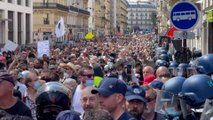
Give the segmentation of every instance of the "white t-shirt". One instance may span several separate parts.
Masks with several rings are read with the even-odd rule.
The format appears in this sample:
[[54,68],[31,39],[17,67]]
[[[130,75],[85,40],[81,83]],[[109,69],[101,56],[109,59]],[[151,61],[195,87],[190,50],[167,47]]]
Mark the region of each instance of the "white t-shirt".
[[21,92],[22,96],[22,98],[26,96],[27,90],[27,89],[26,85],[23,84],[19,82],[17,82],[15,88],[17,90]]
[[82,114],[84,113],[84,111],[81,105],[80,101],[82,93],[82,90],[80,89],[80,85],[78,85],[73,96],[72,107],[74,110],[74,111],[78,112]]

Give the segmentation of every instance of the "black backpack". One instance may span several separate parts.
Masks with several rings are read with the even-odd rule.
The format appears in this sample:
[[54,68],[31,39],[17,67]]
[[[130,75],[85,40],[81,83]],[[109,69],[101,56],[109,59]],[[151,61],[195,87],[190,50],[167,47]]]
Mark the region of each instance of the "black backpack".
[[22,99],[22,94],[19,90],[19,86],[18,85],[16,90],[15,88],[13,91],[13,96],[14,96],[20,99],[21,101]]

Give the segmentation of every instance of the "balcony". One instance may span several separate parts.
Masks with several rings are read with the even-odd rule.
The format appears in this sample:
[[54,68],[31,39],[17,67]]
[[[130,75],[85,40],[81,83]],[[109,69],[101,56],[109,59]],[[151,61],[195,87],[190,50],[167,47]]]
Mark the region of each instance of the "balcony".
[[76,12],[87,15],[89,16],[90,14],[90,12],[86,10],[78,8],[73,6],[69,6],[69,10],[75,12]]
[[70,7],[61,4],[55,3],[33,3],[33,9],[56,9],[68,12],[71,11],[76,12],[86,15],[88,15],[89,17],[90,13],[90,12],[86,10],[78,8],[73,6],[68,6]]
[[33,9],[56,9],[68,12],[69,10],[70,9],[66,6],[61,4],[55,3],[33,3]]

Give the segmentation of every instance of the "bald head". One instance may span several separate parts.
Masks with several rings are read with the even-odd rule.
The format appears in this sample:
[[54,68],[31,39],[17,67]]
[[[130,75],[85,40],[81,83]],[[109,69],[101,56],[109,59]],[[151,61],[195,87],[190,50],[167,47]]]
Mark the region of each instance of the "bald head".
[[143,69],[143,77],[145,77],[149,74],[153,74],[154,73],[154,69],[150,66],[145,66]]
[[159,77],[159,75],[163,73],[165,73],[169,74],[170,73],[167,67],[163,66],[159,67],[156,71],[156,75],[158,79]]

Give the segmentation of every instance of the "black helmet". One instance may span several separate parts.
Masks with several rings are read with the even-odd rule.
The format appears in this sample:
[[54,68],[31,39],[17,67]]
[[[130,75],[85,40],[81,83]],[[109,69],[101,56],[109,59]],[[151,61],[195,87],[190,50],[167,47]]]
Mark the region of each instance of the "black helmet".
[[197,68],[198,73],[205,74],[209,75],[213,73],[213,61],[212,63],[213,59],[213,54],[206,54],[208,55],[203,55],[203,56],[196,59],[196,65],[198,69]]
[[63,84],[56,82],[49,82],[45,84],[37,91],[36,103],[37,105],[37,116],[38,120],[44,120],[48,119],[48,120],[52,119],[56,119],[57,116],[59,112],[70,109],[70,101],[69,97],[68,90]]
[[190,77],[185,80],[182,87],[182,92],[180,93],[180,97],[182,97],[186,102],[189,105],[193,108],[195,108],[199,107],[204,104],[205,100],[208,98],[213,98],[213,93],[210,91],[213,91],[213,80],[208,75],[202,74],[198,74]]

